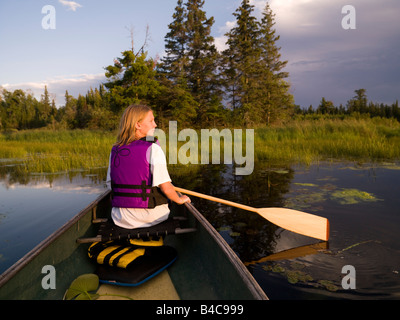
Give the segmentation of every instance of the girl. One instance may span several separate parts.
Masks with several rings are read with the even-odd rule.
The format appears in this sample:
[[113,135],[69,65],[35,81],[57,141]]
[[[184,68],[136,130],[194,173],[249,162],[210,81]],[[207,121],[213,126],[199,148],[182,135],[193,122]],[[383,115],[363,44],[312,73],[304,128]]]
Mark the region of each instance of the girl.
[[152,137],[157,126],[154,120],[153,111],[146,105],[131,105],[124,112],[121,119],[117,141],[112,148],[107,176],[107,186],[112,189],[112,218],[115,224],[123,228],[131,229],[148,227],[159,223],[167,219],[169,214],[168,199],[179,204],[190,202],[190,198],[185,195],[179,196],[173,186],[167,169],[166,158],[161,148]]

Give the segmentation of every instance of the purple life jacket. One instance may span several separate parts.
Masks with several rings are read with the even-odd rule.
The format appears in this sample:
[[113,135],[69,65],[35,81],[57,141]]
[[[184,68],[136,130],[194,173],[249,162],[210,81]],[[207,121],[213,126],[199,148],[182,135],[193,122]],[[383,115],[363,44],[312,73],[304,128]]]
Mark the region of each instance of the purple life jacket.
[[110,171],[112,194],[112,206],[123,208],[153,208],[159,205],[168,203],[168,200],[158,187],[152,187],[152,175],[149,161],[150,157],[150,150],[148,150],[155,141],[146,141],[146,138],[134,141],[128,145],[120,146],[113,146],[111,153]]

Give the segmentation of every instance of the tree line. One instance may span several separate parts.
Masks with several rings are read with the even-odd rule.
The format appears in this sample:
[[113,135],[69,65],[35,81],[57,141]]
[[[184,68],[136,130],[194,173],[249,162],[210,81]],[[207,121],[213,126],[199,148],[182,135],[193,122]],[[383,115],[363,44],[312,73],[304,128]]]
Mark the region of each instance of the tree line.
[[[275,16],[267,2],[260,20],[254,16],[254,7],[249,0],[243,0],[234,13],[236,24],[227,34],[226,49],[221,52],[216,49],[211,32],[215,18],[209,17],[203,9],[205,0],[178,0],[165,39],[165,54],[161,59],[148,57],[146,50],[147,38],[139,50],[135,50],[132,37],[132,47],[125,51],[108,66],[104,68],[107,81],[99,86],[76,98],[65,92],[65,105],[57,109],[51,100],[46,86],[43,94],[39,100],[22,90],[8,91],[4,89],[0,92],[0,129],[26,129],[43,127],[72,129],[79,128],[104,129],[115,129],[121,114],[128,105],[135,103],[143,103],[152,106],[156,114],[158,123],[161,128],[166,127],[170,120],[177,120],[180,125],[188,127],[221,126],[238,126],[242,127],[265,126],[292,118],[295,113],[314,112],[312,108],[305,111],[294,104],[294,98],[289,92],[288,73],[284,71],[287,61],[281,61],[280,48],[276,45],[279,38],[274,28]],[[354,103],[348,104],[346,112],[366,112],[365,104],[353,98]],[[316,112],[326,113],[335,112],[333,104],[323,98]]]
[[370,117],[393,118],[400,122],[400,110],[398,100],[391,104],[377,103],[368,100],[366,90],[362,88],[354,91],[356,96],[347,101],[346,106],[341,105],[335,106],[333,102],[328,100],[323,97],[317,108],[315,109],[310,105],[308,109],[304,109],[296,108],[296,114],[311,115],[319,114],[324,115],[337,115],[341,116],[358,114],[362,115],[366,115]]

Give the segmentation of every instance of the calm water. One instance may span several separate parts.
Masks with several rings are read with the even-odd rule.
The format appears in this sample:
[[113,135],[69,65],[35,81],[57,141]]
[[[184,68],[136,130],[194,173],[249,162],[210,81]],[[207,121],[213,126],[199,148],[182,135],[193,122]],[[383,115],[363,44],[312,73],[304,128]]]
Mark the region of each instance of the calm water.
[[[257,207],[286,207],[311,213],[328,218],[331,226],[330,242],[325,243],[278,228],[256,214],[199,199],[192,198],[193,202],[232,247],[271,299],[400,299],[400,199],[399,195],[400,169],[399,164],[388,163],[379,165],[344,163],[323,163],[306,167],[301,166],[287,167],[271,167],[266,163],[257,163],[253,175],[241,177],[235,176],[233,168],[226,166],[202,166],[170,171],[175,185],[236,202]],[[54,175],[22,175],[18,173],[18,166],[0,165],[0,272],[2,272],[101,194],[104,190],[105,169]],[[342,268],[347,265],[353,266],[355,271],[355,289],[343,290],[342,279],[348,274],[342,273]]]

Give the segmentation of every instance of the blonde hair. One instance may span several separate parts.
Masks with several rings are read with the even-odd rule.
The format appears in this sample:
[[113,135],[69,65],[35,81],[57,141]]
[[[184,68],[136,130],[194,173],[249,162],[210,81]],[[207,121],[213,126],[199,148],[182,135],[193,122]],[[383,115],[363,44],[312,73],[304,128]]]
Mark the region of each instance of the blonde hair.
[[148,112],[152,111],[151,108],[145,105],[131,105],[127,107],[122,116],[120,122],[116,145],[120,146],[127,145],[136,140],[137,140],[136,135],[136,124],[144,119],[148,113]]

